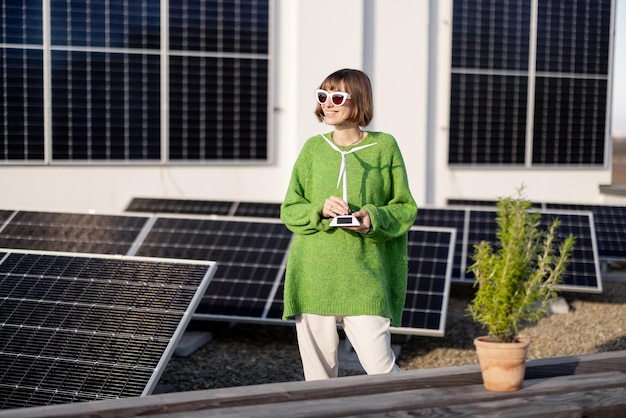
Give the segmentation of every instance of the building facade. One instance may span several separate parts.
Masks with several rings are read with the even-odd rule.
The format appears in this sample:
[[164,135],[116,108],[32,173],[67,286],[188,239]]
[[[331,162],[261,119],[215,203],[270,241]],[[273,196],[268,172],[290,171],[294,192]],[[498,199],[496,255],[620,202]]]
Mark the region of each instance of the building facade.
[[307,138],[330,129],[314,119],[314,91],[325,76],[338,68],[351,67],[365,70],[373,81],[375,104],[374,121],[367,129],[391,132],[398,140],[406,161],[412,191],[420,205],[442,206],[450,199],[493,199],[511,193],[522,183],[531,199],[581,203],[601,203],[610,198],[602,194],[599,186],[611,183],[610,107],[615,0],[515,0],[500,2],[484,0],[297,0],[170,0],[106,1],[4,0],[0,12],[3,27],[0,37],[0,184],[0,208],[13,209],[118,212],[134,197],[153,197],[272,202],[281,202],[294,161]]

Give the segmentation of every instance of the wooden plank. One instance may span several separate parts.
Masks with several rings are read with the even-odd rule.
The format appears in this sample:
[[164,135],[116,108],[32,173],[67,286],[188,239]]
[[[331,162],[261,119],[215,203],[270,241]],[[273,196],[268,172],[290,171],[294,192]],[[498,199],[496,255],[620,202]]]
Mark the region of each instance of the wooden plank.
[[[626,387],[576,392],[547,396],[523,397],[511,399],[504,401],[498,400],[445,407],[416,409],[408,411],[393,411],[384,413],[384,418],[405,418],[418,416],[439,417],[477,417],[500,417],[567,418],[577,417],[596,418],[623,418],[626,413]],[[367,414],[361,416],[373,418],[383,417],[383,414]]]
[[[351,395],[318,399],[303,399],[274,403],[269,398],[267,402],[254,405],[213,408],[198,408],[198,405],[187,405],[188,408],[173,410],[165,405],[160,405],[154,398],[150,409],[144,408],[140,415],[149,416],[161,416],[170,418],[187,417],[201,417],[209,414],[216,417],[279,417],[283,416],[298,417],[338,416],[361,415],[397,411],[407,411],[423,409],[450,408],[456,405],[465,406],[481,402],[499,402],[505,405],[513,399],[537,396],[551,396],[584,391],[617,388],[626,388],[626,374],[618,372],[584,375],[574,375],[555,378],[539,379],[526,381],[523,390],[515,392],[493,392],[485,390],[482,384],[457,387],[431,388],[399,391],[369,395],[360,395],[357,386]],[[63,408],[55,410],[53,415],[40,414],[35,416],[98,416],[121,417],[138,415],[136,410],[126,408],[117,409],[112,406],[120,400],[67,405]],[[79,411],[71,409],[77,406],[96,405],[108,402],[110,409],[97,411],[83,408]],[[15,416],[27,417],[31,415],[28,407]],[[189,392],[195,395],[199,392]]]
[[353,376],[321,381],[305,382],[289,382],[185,392],[169,393],[141,397],[29,408],[21,410],[13,414],[9,411],[0,411],[0,418],[61,417],[90,415],[102,417],[116,417],[155,414],[160,410],[168,413],[172,412],[226,408],[232,406],[255,405],[301,400],[322,399],[355,395],[355,391],[364,395],[415,389],[436,385],[451,386],[482,383],[478,365],[437,369],[428,369],[417,371],[409,371],[391,375]]
[[[365,396],[357,396],[289,402],[251,406],[226,408],[207,411],[188,411],[165,415],[169,418],[200,418],[210,413],[211,417],[222,418],[248,417],[263,418],[286,417],[297,418],[362,416],[374,416],[381,414],[388,416],[405,416],[399,412],[406,411],[420,416],[424,410],[430,413],[446,411],[463,416],[473,416],[477,413],[498,412],[498,405],[510,412],[520,409],[531,415],[542,413],[541,402],[552,405],[554,412],[559,411],[559,402],[577,400],[576,409],[568,410],[561,407],[561,411],[570,412],[585,408],[590,411],[597,407],[607,408],[624,405],[626,400],[622,399],[626,388],[626,373],[615,372],[580,376],[568,376],[530,381],[524,389],[514,392],[493,392],[485,390],[480,384],[458,388],[451,387],[415,390]],[[474,411],[474,414],[468,414],[464,411]]]
[[[483,386],[478,365],[471,365],[434,369],[417,370],[388,375],[346,377],[324,381],[310,382],[290,382],[154,395],[150,396],[115,400],[59,405],[0,411],[0,417],[60,417],[89,415],[103,417],[114,417],[165,414],[187,411],[217,409],[235,406],[258,405],[303,400],[322,400],[360,395],[373,395],[431,388],[460,388],[473,385]],[[626,351],[621,351],[586,355],[564,357],[529,361],[527,365],[527,381],[533,376],[575,375],[589,373],[598,370],[616,370],[626,373]]]
[[545,377],[604,372],[613,371],[620,371],[626,373],[626,351],[614,351],[581,356],[571,356],[531,360],[527,361],[525,378],[529,379]]

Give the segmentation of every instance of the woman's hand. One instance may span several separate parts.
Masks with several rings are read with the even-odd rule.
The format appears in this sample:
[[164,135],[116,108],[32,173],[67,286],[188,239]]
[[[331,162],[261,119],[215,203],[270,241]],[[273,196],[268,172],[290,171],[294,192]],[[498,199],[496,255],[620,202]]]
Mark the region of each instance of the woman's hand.
[[361,221],[359,226],[349,226],[343,228],[348,229],[364,234],[368,233],[371,227],[371,220],[368,211],[362,209],[352,214]]
[[325,200],[322,210],[322,217],[327,218],[333,218],[339,215],[349,215],[349,208],[346,202],[340,198],[335,196],[331,196]]

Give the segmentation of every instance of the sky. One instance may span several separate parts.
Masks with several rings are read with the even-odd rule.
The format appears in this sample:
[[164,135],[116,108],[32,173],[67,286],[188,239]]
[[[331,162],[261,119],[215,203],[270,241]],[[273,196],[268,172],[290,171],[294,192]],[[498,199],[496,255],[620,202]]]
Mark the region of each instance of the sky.
[[613,109],[612,116],[612,131],[613,137],[626,137],[626,0],[616,0],[616,13],[614,47],[613,79],[612,98],[612,105]]

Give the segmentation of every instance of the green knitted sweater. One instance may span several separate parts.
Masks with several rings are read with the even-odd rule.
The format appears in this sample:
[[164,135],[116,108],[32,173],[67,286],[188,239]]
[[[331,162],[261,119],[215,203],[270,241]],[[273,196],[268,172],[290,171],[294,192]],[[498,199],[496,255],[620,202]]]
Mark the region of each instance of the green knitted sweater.
[[[337,186],[341,155],[328,144],[321,135],[310,138],[303,147],[295,163],[286,196],[281,207],[281,219],[294,235],[288,258],[284,291],[284,306],[283,319],[289,319],[300,313],[312,313],[324,315],[375,315],[389,318],[393,326],[400,326],[406,294],[407,272],[407,234],[415,219],[417,207],[410,191],[402,155],[393,136],[378,132],[370,132],[358,145],[377,144],[346,155],[349,206],[353,213],[363,208],[369,212],[371,219],[371,230],[366,234],[329,226],[331,218],[320,218],[324,202],[331,194],[342,198],[342,185]],[[353,147],[337,147],[345,152]],[[329,132],[326,137],[333,138]]]

